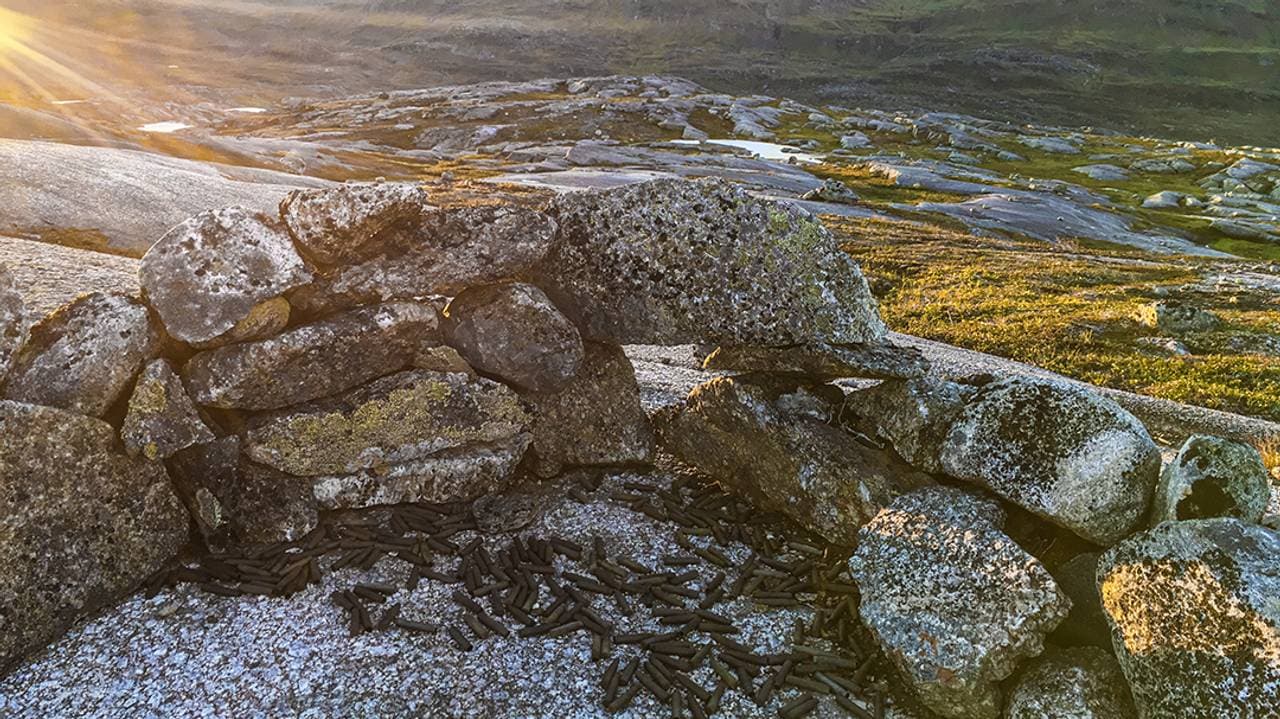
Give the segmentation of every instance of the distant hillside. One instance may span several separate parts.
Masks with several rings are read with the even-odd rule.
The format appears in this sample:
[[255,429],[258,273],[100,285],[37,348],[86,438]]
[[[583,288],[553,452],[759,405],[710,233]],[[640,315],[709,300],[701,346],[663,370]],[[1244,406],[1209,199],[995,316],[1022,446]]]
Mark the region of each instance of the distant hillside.
[[[1006,119],[1105,126],[1176,137],[1280,145],[1280,8],[1271,0],[704,0],[466,0],[76,0],[0,0],[1,5],[36,17],[31,43],[43,42],[62,65],[109,88],[141,92],[150,101],[264,102],[288,95],[323,95],[499,79],[659,71],[682,75],[729,92],[767,91],[816,102],[912,109],[953,110]],[[34,102],[40,95],[6,78],[0,96]],[[44,68],[45,82],[64,94],[77,80]]]

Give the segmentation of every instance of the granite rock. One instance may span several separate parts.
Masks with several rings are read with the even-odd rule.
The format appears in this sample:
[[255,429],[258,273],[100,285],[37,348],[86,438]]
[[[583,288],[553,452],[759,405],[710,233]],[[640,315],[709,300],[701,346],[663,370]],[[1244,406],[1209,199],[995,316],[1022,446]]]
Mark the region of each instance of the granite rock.
[[366,249],[387,233],[413,228],[424,210],[429,208],[427,191],[418,185],[406,183],[348,183],[333,188],[296,190],[287,195],[280,205],[280,215],[300,251],[311,260],[323,265],[336,265],[365,259]]
[[976,391],[973,387],[931,377],[923,377],[902,381],[887,381],[870,388],[852,392],[846,396],[845,407],[858,417],[859,426],[869,435],[878,437],[890,444],[901,457],[919,470],[933,474],[942,474],[940,450],[952,423]]
[[1083,647],[1064,650],[1051,650],[1032,662],[1020,673],[1007,698],[1004,717],[1010,719],[1134,719],[1136,714],[1129,690],[1115,658],[1110,652],[1094,647]]
[[151,460],[166,459],[175,453],[193,445],[212,441],[216,438],[210,428],[204,423],[181,380],[166,360],[158,359],[148,364],[134,386],[121,432],[121,436],[127,452],[131,456],[142,455]]
[[5,265],[0,264],[0,384],[2,384],[11,366],[14,356],[26,340],[28,329],[26,309],[22,294],[15,285],[14,277]]
[[1234,517],[1249,522],[1259,522],[1269,502],[1271,491],[1269,475],[1258,450],[1249,445],[1217,437],[1199,435],[1189,438],[1163,472],[1154,496],[1150,524],[1154,526],[1164,521],[1224,517]]
[[910,379],[924,376],[930,365],[918,349],[880,343],[859,345],[833,345],[817,344],[786,347],[739,346],[721,346],[705,359],[703,369],[715,371],[796,373],[813,379],[830,380],[845,378]]

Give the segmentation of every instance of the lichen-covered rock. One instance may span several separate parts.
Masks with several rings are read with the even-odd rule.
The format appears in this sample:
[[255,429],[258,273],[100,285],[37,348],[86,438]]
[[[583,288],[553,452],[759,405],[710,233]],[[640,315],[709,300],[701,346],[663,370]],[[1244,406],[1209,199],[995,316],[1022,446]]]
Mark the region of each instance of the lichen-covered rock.
[[1212,312],[1184,303],[1166,300],[1156,302],[1141,308],[1138,313],[1138,321],[1147,326],[1166,332],[1177,334],[1213,330],[1221,324],[1220,318]]
[[188,509],[196,528],[210,548],[223,547],[230,538],[231,526],[225,502],[239,482],[240,472],[240,438],[232,435],[212,441],[194,445],[174,454],[167,462],[176,493]]
[[1154,526],[1164,521],[1224,517],[1234,517],[1249,522],[1259,522],[1270,500],[1270,479],[1260,453],[1254,447],[1218,437],[1198,435],[1188,439],[1162,474],[1153,499],[1150,524]]
[[905,379],[921,377],[927,372],[929,364],[921,352],[915,348],[901,347],[886,343],[855,345],[812,344],[787,347],[735,346],[721,346],[704,360],[704,369],[720,371],[771,372],[798,373],[814,379],[831,380],[842,378]]
[[309,281],[311,276],[287,233],[275,219],[234,207],[200,213],[170,230],[143,256],[140,278],[145,296],[158,313],[171,336],[188,343],[208,343],[230,331],[259,305]]
[[537,472],[544,476],[554,476],[568,466],[604,466],[651,463],[654,453],[654,433],[641,403],[639,389],[631,362],[619,346],[587,343],[583,364],[574,380],[558,392],[524,394],[533,409],[533,450],[537,460]]
[[319,523],[318,504],[313,494],[314,481],[310,478],[294,476],[245,461],[242,456],[236,484],[228,489],[224,504],[233,534],[239,542],[247,544],[265,544],[296,541],[311,532]]
[[849,565],[861,595],[860,616],[905,681],[929,709],[950,719],[994,719],[1000,715],[1000,682],[1012,674],[1022,660],[1042,653],[1044,636],[1066,617],[1070,604],[1041,563],[1020,548],[1000,530],[1005,515],[996,503],[953,488],[932,486],[899,497],[859,532],[858,545]]
[[877,342],[887,333],[861,271],[816,218],[793,206],[756,199],[741,188],[725,181],[658,180],[596,192],[569,193],[556,199],[555,211],[561,228],[554,250],[529,274],[578,325],[587,339],[622,344],[677,344],[700,343],[783,345],[811,343],[851,344]]
[[421,186],[407,183],[348,183],[333,188],[294,190],[280,204],[281,217],[301,252],[315,262],[332,265],[363,259],[365,248],[385,233],[412,228],[428,204],[428,194]]
[[726,488],[749,495],[760,507],[782,512],[834,543],[853,545],[859,527],[871,519],[899,493],[928,483],[928,479],[883,452],[865,446],[834,422],[839,400],[839,390],[821,385],[804,385],[781,378],[751,375],[713,380],[693,389],[683,407],[670,408],[654,419],[663,446],[681,460],[718,479]]
[[941,464],[948,475],[983,486],[1010,501],[1093,542],[1109,546],[1135,530],[1146,517],[1160,470],[1160,453],[1142,424],[1113,401],[1085,388],[1061,381],[1017,376],[982,387],[953,424],[941,450]]
[[298,476],[325,476],[353,474],[364,470],[412,462],[448,449],[507,440],[528,431],[530,419],[513,390],[490,380],[464,375],[415,370],[386,377],[337,396],[250,418],[245,436],[244,452],[255,462]]
[[470,366],[457,350],[447,345],[440,345],[433,347],[423,347],[416,354],[413,361],[413,368],[448,373],[462,373],[470,375],[476,375],[474,368]]
[[1110,652],[1093,646],[1061,650],[1051,650],[1029,664],[1021,673],[1008,695],[1004,719],[1134,719],[1136,715],[1129,690],[1115,658]]
[[14,356],[26,339],[28,328],[26,309],[22,294],[15,285],[13,276],[5,265],[0,264],[0,384],[2,384],[9,371]]
[[578,330],[537,287],[519,282],[473,288],[462,292],[446,308],[443,328],[447,343],[458,350],[462,357],[479,372],[496,377],[523,390],[534,392],[554,392],[564,387],[578,371],[584,356],[583,342]]
[[293,306],[306,314],[317,315],[348,307],[397,299],[413,299],[436,295],[453,296],[467,288],[512,279],[543,258],[550,249],[556,234],[556,223],[543,211],[511,205],[431,209],[423,212],[414,230],[382,233],[376,242],[366,243],[362,252],[368,257],[358,263],[342,266],[322,274],[310,285],[289,295]]
[[5,667],[65,632],[75,621],[125,596],[177,552],[187,539],[187,516],[172,490],[162,464],[117,454],[115,430],[106,422],[62,410],[0,400],[0,667]]
[[134,386],[121,432],[121,436],[128,454],[135,457],[140,454],[151,460],[166,459],[178,451],[196,444],[213,441],[215,435],[200,417],[182,382],[166,360],[158,359],[148,364]]
[[419,459],[342,476],[320,477],[314,480],[313,493],[321,508],[331,510],[417,502],[441,502],[464,501],[505,491],[528,447],[530,439],[529,434],[520,434],[508,439],[447,450]]
[[191,346],[196,349],[210,349],[229,344],[259,340],[274,336],[284,330],[288,325],[291,315],[291,306],[285,297],[277,297],[260,303],[250,310],[249,314],[225,333],[214,339],[206,342],[190,342]]
[[871,436],[876,436],[888,442],[903,459],[921,471],[937,474],[942,472],[940,450],[952,423],[976,391],[973,387],[930,377],[924,377],[905,381],[886,381],[874,387],[849,393],[844,406],[858,417],[859,425]]
[[1280,703],[1280,569],[1280,533],[1233,519],[1213,519],[1167,522],[1130,538],[1103,554],[1097,576],[1104,607],[1112,627],[1114,647],[1143,719],[1202,719],[1210,717],[1253,719],[1275,717]]
[[409,366],[421,348],[439,344],[437,312],[432,306],[410,302],[396,302],[354,309],[258,342],[230,345],[198,354],[187,363],[183,373],[196,401],[205,406],[254,410],[276,409],[332,395]]
[[148,309],[133,298],[118,294],[90,293],[60,308],[33,327],[27,341],[16,355],[4,392],[5,399],[60,408],[95,417],[102,417],[125,393],[145,363],[160,352],[162,341],[161,334],[151,322]]

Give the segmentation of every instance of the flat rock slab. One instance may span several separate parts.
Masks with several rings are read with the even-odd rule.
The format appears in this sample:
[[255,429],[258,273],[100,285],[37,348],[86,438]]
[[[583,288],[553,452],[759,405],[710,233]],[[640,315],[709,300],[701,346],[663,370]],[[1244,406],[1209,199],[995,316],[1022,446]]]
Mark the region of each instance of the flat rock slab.
[[295,248],[289,235],[276,218],[233,207],[201,213],[177,225],[156,242],[143,258],[140,275],[141,284],[149,302],[159,314],[169,334],[184,342],[207,343],[222,336],[247,317],[255,307],[309,281],[311,275]]
[[0,262],[0,383],[5,378],[11,365],[13,357],[27,338],[28,324],[25,304],[21,292],[16,285],[13,275],[5,265]]
[[14,286],[21,294],[28,311],[29,322],[33,322],[87,292],[99,292],[137,295],[139,291],[138,276],[139,261],[136,259],[35,241],[0,236],[0,262],[6,265],[14,278]]
[[1180,719],[1229,716],[1250,719],[1273,717],[1280,704],[1280,542],[1280,532],[1232,519],[1206,519],[1167,523],[1129,538],[1103,555],[1096,575],[1117,653],[1141,716]]
[[934,486],[902,496],[864,528],[849,566],[861,593],[860,616],[923,703],[942,716],[957,719],[995,719],[1000,716],[1001,694],[999,684],[1016,670],[1021,660],[1041,654],[1045,636],[1066,617],[1070,604],[1041,563],[1026,553],[1001,531],[1004,513],[995,502],[952,488]]
[[415,370],[385,377],[338,396],[251,418],[245,434],[244,452],[254,461],[297,476],[341,475],[423,459],[443,450],[510,439],[528,430],[530,419],[513,390],[493,381],[457,373],[443,373]]
[[[671,716],[671,709],[642,691],[627,711],[611,716],[601,707],[601,680],[609,661],[592,661],[590,636],[580,632],[560,637],[519,637],[513,617],[498,618],[512,633],[479,640],[463,622],[464,610],[450,598],[461,586],[424,578],[409,590],[410,565],[388,556],[365,571],[355,567],[325,572],[323,581],[290,598],[218,597],[185,584],[148,599],[138,595],[79,628],[30,663],[0,679],[0,710],[15,716],[71,716],[100,719],[145,713],[147,707],[163,707],[166,715],[199,716],[210,707],[234,716],[374,716],[386,719],[421,717],[521,717],[555,719],[618,716],[627,719],[657,719]],[[662,491],[670,488],[671,474],[613,474],[582,504],[568,498],[565,484],[528,497],[536,511],[517,520],[517,527],[493,526],[489,535],[466,529],[451,538],[461,547],[479,537],[492,556],[510,545],[512,536],[566,539],[589,549],[597,536],[610,559],[625,557],[651,567],[662,567],[662,557],[685,552],[676,541],[677,524],[652,518],[610,498],[630,482],[645,482]],[[712,607],[741,629],[732,638],[762,655],[787,650],[795,622],[813,619],[810,606],[768,609],[741,597]],[[349,635],[347,613],[332,603],[329,595],[362,582],[384,582],[397,588],[384,606],[372,606],[375,621],[387,605],[399,604],[401,618],[437,624],[442,629],[421,634],[398,629]],[[725,692],[718,716],[771,719],[800,693],[786,685],[761,707],[738,690]],[[619,633],[667,630],[644,605],[636,602],[629,617],[601,597],[592,605]],[[735,567],[726,571],[726,584],[734,583],[751,550],[732,541],[723,550]],[[812,718],[825,719],[847,716],[828,696],[821,696]],[[705,588],[719,570],[707,562],[689,567],[698,575],[688,586]],[[474,645],[472,652],[459,651],[442,628],[457,627]],[[580,563],[556,556],[555,568],[587,574],[590,548]],[[701,687],[714,688],[715,676],[705,665],[690,676]],[[624,661],[638,654],[638,645],[618,643],[612,652]],[[443,573],[457,570],[457,556],[440,556],[434,567]],[[689,640],[710,644],[710,635],[696,631]],[[340,556],[336,552],[320,560],[326,568]],[[888,717],[911,717],[890,706]]]
[[330,396],[409,366],[420,350],[440,344],[437,312],[432,306],[410,302],[395,302],[348,311],[258,342],[234,344],[197,354],[184,367],[184,375],[198,404],[227,409],[265,410],[277,409]]
[[698,343],[786,345],[810,342],[863,343],[881,340],[886,331],[861,271],[816,218],[792,206],[760,200],[726,181],[659,180],[605,191],[569,193],[554,200],[560,231],[554,250],[528,275],[575,321],[587,339],[623,344],[673,344]]
[[126,392],[145,363],[159,353],[162,341],[161,334],[152,322],[148,308],[134,298],[116,294],[94,293],[84,296],[61,308],[32,327],[28,340],[15,356],[3,398],[66,409],[94,417],[103,416]]
[[178,552],[187,539],[187,515],[172,490],[163,465],[115,453],[116,431],[105,422],[62,410],[0,400],[0,546],[0,669],[58,637],[79,619],[121,599]]
[[705,359],[704,369],[721,371],[748,371],[797,373],[816,379],[830,380],[848,378],[893,379],[909,379],[923,376],[929,370],[929,364],[918,350],[885,343],[857,345],[805,345],[790,347],[721,346]]

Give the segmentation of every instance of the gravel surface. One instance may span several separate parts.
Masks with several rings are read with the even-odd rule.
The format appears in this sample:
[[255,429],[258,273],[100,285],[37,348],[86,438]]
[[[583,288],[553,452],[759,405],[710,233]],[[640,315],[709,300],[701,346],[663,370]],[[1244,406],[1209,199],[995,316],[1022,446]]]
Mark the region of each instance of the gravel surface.
[[[188,584],[166,589],[151,599],[139,595],[81,626],[0,681],[0,715],[7,717],[546,717],[550,719],[609,716],[602,707],[600,681],[607,662],[592,662],[590,637],[584,631],[559,638],[490,637],[479,642],[461,621],[463,609],[449,598],[458,587],[427,579],[408,590],[409,563],[387,557],[367,570],[345,569],[325,573],[322,581],[289,598],[219,597]],[[563,537],[587,547],[599,536],[612,559],[626,557],[664,572],[662,557],[687,553],[676,541],[677,524],[652,518],[608,497],[630,480],[668,487],[673,474],[609,475],[587,504],[568,499],[565,486],[531,491],[520,502],[535,509],[532,523],[518,532],[525,537]],[[386,604],[401,604],[401,618],[459,627],[476,646],[470,653],[458,650],[443,631],[418,635],[397,628],[349,636],[347,613],[330,601],[330,594],[370,580],[398,587]],[[741,597],[713,607],[742,630],[733,637],[762,655],[786,650],[797,620],[811,621],[812,608],[767,609]],[[634,616],[624,616],[613,603],[594,595],[593,607],[618,633],[671,630],[638,603]],[[799,693],[787,687],[762,708],[735,690],[725,693],[719,717],[771,717]],[[642,692],[621,717],[671,717],[671,709]],[[480,533],[467,530],[451,539],[462,546],[478,535],[492,553],[508,545],[514,532]],[[723,546],[734,568],[741,567],[751,552],[742,544]],[[831,699],[823,697],[813,717],[844,716]],[[705,665],[690,676],[703,687],[714,688],[715,675]],[[691,587],[705,586],[717,569],[703,562]],[[636,645],[616,644],[613,655],[625,658],[639,653]],[[448,572],[456,558],[440,556],[435,569]],[[694,631],[688,640],[705,644],[710,635]],[[557,556],[558,569],[578,563]],[[509,616],[502,621],[514,630],[521,625]],[[710,540],[692,537],[700,547]],[[375,620],[382,609],[371,607]]]

